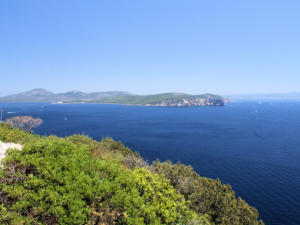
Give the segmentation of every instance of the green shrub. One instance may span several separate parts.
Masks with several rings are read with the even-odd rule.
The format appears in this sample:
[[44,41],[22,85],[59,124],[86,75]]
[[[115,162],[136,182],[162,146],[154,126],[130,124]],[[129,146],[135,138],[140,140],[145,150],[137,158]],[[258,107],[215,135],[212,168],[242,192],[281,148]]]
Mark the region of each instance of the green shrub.
[[207,213],[210,217],[212,222],[216,224],[229,224],[227,225],[239,224],[248,225],[263,224],[263,222],[258,220],[258,213],[256,209],[250,206],[240,198],[236,199],[235,194],[230,185],[223,185],[220,181],[202,177],[195,172],[191,166],[186,166],[180,163],[173,164],[169,161],[165,162],[154,161],[152,165],[152,170],[170,180],[171,184],[183,195],[188,202],[191,209],[200,214]]
[[86,145],[80,146],[61,138],[50,137],[26,144],[22,151],[10,150],[0,170],[0,224],[130,224],[134,225],[141,224],[185,224],[197,217],[186,205],[183,197],[170,185],[169,181],[157,175],[151,174],[147,169],[137,169],[133,171],[122,167],[120,163],[94,158]]
[[208,225],[210,220],[213,224],[238,224],[249,225],[264,224],[258,220],[258,212],[241,199],[236,199],[235,194],[229,185],[223,185],[220,181],[201,177],[189,166],[167,162],[162,163],[158,161],[149,166],[138,153],[134,153],[120,142],[117,142],[110,138],[103,139],[99,142],[82,135],[75,135],[65,138],[61,138],[54,136],[42,137],[17,129],[13,129],[8,123],[0,123],[0,141],[20,143],[24,145],[23,151],[10,150],[0,169],[0,224],[12,224],[16,225],[35,224],[129,224],[135,225],[144,224],[163,224]]
[[167,180],[156,174],[153,174],[149,171],[145,169],[137,169],[133,171],[138,180],[137,184],[137,188],[140,194],[144,196],[145,202],[141,208],[141,212],[144,216],[145,220],[145,224],[176,224],[176,222],[182,224],[188,221],[186,218],[192,219],[195,215],[188,208],[185,204],[185,201],[182,195],[178,194],[175,189],[171,186]]
[[139,153],[137,152],[132,152],[132,150],[126,147],[120,142],[114,141],[112,138],[109,137],[102,139],[99,144],[101,145],[99,146],[104,150],[110,151],[121,152],[124,156],[129,155],[135,155],[139,156]]
[[30,141],[39,139],[40,137],[37,135],[35,135],[28,131],[27,132],[20,129],[14,128],[8,123],[6,123],[2,122],[1,124],[0,122],[0,141],[7,142],[11,142],[23,144]]
[[130,169],[139,168],[149,168],[149,164],[136,152],[132,152],[132,150],[124,146],[121,142],[117,142],[110,138],[105,138],[98,142],[86,136],[82,135],[75,135],[65,138],[70,141],[74,144],[78,146],[86,146],[92,153],[94,157],[101,159],[105,159],[120,162],[126,167]]
[[[4,167],[0,177],[0,181],[2,193],[0,200],[2,204],[1,217],[1,223],[14,224],[14,221],[20,221],[20,224],[34,224],[40,222],[44,224],[83,224],[88,221],[88,216],[91,210],[88,206],[88,202],[92,201],[96,193],[92,188],[94,183],[93,175],[91,169],[86,165],[91,159],[87,151],[77,148],[73,145],[65,141],[57,141],[41,140],[35,143],[27,143],[22,151],[11,151],[9,155],[4,162]],[[3,210],[6,212],[4,216]]]

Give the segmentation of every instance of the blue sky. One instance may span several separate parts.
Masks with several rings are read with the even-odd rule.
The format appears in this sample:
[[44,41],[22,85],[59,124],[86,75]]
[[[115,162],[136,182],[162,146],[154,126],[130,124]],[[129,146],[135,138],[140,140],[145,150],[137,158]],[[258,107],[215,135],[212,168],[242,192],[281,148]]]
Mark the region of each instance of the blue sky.
[[56,92],[71,90],[94,91],[120,90],[143,94],[175,91],[173,92],[201,93],[208,92],[221,94],[286,92],[300,91],[300,0],[293,0],[244,0],[209,0],[125,0],[80,0],[50,0],[46,1],[34,0],[11,0],[0,2],[0,96],[40,87]]

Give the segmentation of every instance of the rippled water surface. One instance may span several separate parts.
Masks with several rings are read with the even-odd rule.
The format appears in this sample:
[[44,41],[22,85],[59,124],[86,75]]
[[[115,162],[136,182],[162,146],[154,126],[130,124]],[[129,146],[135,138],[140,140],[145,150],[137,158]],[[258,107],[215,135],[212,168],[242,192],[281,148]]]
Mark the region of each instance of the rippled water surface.
[[236,193],[259,210],[262,219],[268,224],[289,225],[300,224],[300,102],[249,102],[231,103],[225,107],[174,108],[170,107],[151,107],[89,104],[67,105],[41,104],[0,104],[0,109],[5,109],[4,118],[16,115],[30,115],[43,118],[44,122],[35,132],[43,135],[53,134],[64,136],[76,133],[85,134],[99,140],[103,137],[109,136],[140,152],[143,157],[149,161],[157,159],[164,160],[180,161],[186,164],[191,164],[200,175],[215,178],[220,178],[222,182],[231,184]]

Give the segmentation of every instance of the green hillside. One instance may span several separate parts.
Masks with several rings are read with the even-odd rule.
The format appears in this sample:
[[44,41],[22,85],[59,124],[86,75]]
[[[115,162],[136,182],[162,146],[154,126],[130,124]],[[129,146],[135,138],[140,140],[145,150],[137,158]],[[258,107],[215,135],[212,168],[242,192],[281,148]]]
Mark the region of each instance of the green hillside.
[[211,94],[195,95],[191,95],[183,93],[161,93],[163,94],[143,95],[130,95],[118,96],[102,98],[98,100],[92,101],[90,102],[101,103],[122,104],[144,105],[148,104],[152,105],[153,104],[159,104],[163,102],[178,102],[183,100],[184,99],[190,100],[201,99],[213,99],[223,101],[223,97],[216,95]]
[[94,225],[107,224],[123,224],[139,225],[148,224],[184,224],[188,225],[231,224],[243,224],[247,225],[264,224],[258,220],[258,212],[241,199],[237,198],[229,185],[223,185],[220,181],[201,177],[190,167],[177,163],[155,161],[151,166],[137,153],[132,151],[121,143],[108,138],[98,142],[85,136],[77,135],[61,138],[55,136],[43,137],[13,128],[5,123],[0,123],[0,141],[24,144],[23,150],[9,150],[6,158],[1,162],[0,171],[0,224],[16,224],[20,225],[43,224],[90,224]]

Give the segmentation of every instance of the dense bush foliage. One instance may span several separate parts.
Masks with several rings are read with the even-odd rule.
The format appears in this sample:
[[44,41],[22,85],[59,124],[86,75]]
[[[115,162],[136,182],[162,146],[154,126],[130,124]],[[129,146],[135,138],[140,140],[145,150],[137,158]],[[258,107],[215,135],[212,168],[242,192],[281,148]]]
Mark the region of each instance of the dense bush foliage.
[[130,169],[139,168],[150,168],[149,164],[140,156],[138,152],[133,152],[128,148],[124,146],[121,142],[117,142],[110,138],[105,138],[98,142],[86,136],[80,135],[74,135],[67,138],[67,139],[78,146],[86,145],[88,148],[96,158],[102,159],[106,159],[114,161],[121,162],[125,166]]
[[0,141],[7,142],[13,142],[23,144],[40,138],[39,136],[32,134],[28,132],[24,132],[23,130],[16,128],[12,128],[10,124],[8,123],[1,122],[0,125]]
[[204,217],[200,217],[188,208],[182,195],[175,190],[166,179],[145,169],[138,169],[130,170],[123,167],[120,163],[109,160],[96,158],[92,155],[86,145],[76,145],[65,139],[51,137],[27,142],[22,151],[10,150],[8,155],[4,160],[0,174],[0,224],[133,224],[188,224],[195,220],[201,221],[201,224],[209,224]]
[[185,166],[179,163],[163,162],[155,161],[151,166],[137,153],[133,152],[121,143],[109,138],[105,138],[98,142],[86,136],[80,135],[75,135],[65,138],[61,138],[54,136],[42,137],[17,129],[13,129],[9,124],[0,123],[0,141],[20,143],[24,145],[23,151],[10,150],[7,156],[0,167],[0,224],[14,224],[18,225],[33,224],[120,224],[180,224],[191,225],[228,224],[249,225],[264,224],[258,218],[257,211],[240,198],[236,199],[235,194],[229,185],[223,185],[220,181],[201,177],[189,166]]
[[162,163],[156,160],[152,165],[152,170],[170,180],[171,184],[182,194],[188,202],[191,209],[201,214],[206,213],[210,216],[212,222],[216,224],[229,224],[227,225],[239,224],[248,225],[263,224],[262,221],[258,221],[258,213],[256,209],[250,206],[240,198],[236,199],[235,194],[230,185],[223,185],[220,181],[202,177],[195,172],[192,167],[183,165],[182,163],[173,164],[169,161]]

